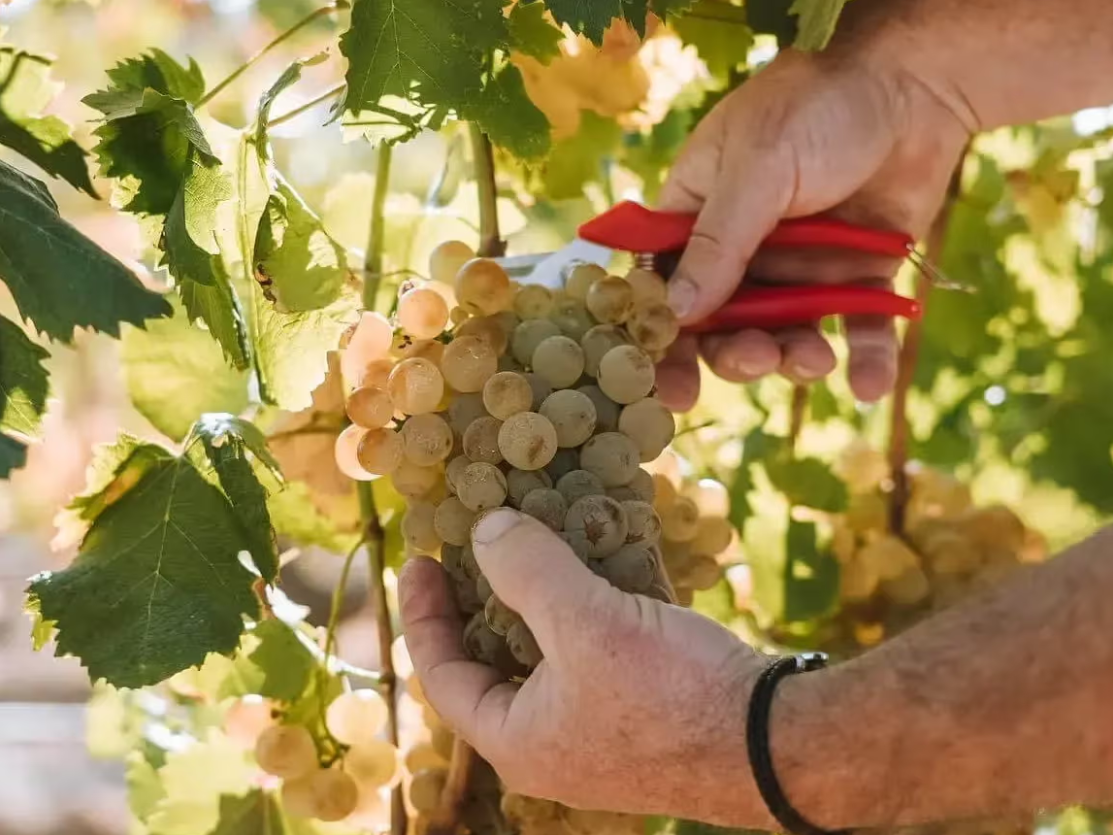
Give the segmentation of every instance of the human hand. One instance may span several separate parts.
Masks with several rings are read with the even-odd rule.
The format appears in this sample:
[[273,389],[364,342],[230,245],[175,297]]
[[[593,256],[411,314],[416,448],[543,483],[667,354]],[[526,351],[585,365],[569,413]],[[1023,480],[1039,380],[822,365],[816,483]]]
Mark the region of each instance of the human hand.
[[475,557],[497,595],[526,620],[546,657],[521,686],[504,681],[494,669],[467,659],[462,648],[462,625],[441,565],[429,558],[412,559],[402,571],[400,597],[406,642],[428,701],[441,717],[493,765],[511,791],[558,801],[579,808],[672,815],[734,825],[774,826],[749,777],[744,737],[745,716],[750,683],[764,665],[761,657],[719,624],[688,610],[618,590],[589,570],[555,534],[532,518],[507,508],[487,514],[474,531]]
[[[890,49],[884,58],[862,49],[843,55],[835,44],[832,52],[813,55],[787,51],[717,105],[698,127],[675,164],[659,201],[662,210],[700,213],[693,237],[670,284],[670,300],[685,325],[702,319],[724,304],[742,280],[776,284],[853,283],[889,287],[900,262],[891,258],[835,251],[761,251],[758,244],[782,218],[824,213],[856,223],[922,235],[930,227],[970,132],[949,95],[937,94],[933,83],[901,68]],[[679,339],[658,371],[660,398],[676,412],[692,407],[699,393],[698,353],[724,379],[743,383],[776,371],[801,384],[824,377],[835,368],[835,354],[814,325],[769,332],[754,330]],[[890,390],[896,377],[897,345],[893,321],[885,317],[857,316],[845,319],[851,388],[860,400],[874,401]]]

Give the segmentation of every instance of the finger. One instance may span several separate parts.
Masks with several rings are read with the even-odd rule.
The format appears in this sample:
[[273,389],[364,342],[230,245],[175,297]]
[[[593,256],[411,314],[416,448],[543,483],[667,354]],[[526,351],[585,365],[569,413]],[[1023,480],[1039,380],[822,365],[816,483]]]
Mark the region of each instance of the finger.
[[763,283],[778,284],[840,284],[859,283],[863,276],[894,276],[901,265],[900,259],[855,251],[825,247],[808,248],[760,247],[748,264],[747,281],[759,280]]
[[856,316],[844,318],[849,353],[848,373],[850,385],[855,397],[862,401],[871,402],[878,400],[893,389],[897,375],[899,349],[894,320],[890,317],[880,316]]
[[478,563],[496,595],[526,621],[547,658],[558,654],[557,637],[602,595],[612,588],[607,582],[593,573],[551,529],[531,517],[508,508],[501,508],[484,515],[472,530],[473,548]]
[[445,572],[435,560],[418,556],[406,563],[402,570],[399,585],[400,610],[407,647],[429,703],[444,720],[481,751],[493,749],[502,744],[498,736],[517,688],[503,680],[495,669],[468,659],[463,648],[462,637],[463,625],[450,592]]
[[656,377],[658,389],[658,397],[673,413],[686,412],[693,408],[699,396],[700,388],[700,372],[698,362],[698,343],[694,336],[684,334],[679,337],[670,348],[665,358],[657,367]]
[[823,378],[833,371],[837,362],[834,351],[814,325],[782,329],[775,336],[781,346],[782,356],[780,373],[794,383],[805,384]]
[[783,362],[782,350],[775,337],[768,332],[756,330],[745,330],[730,334],[715,334],[701,338],[701,350],[706,361],[716,375],[731,382],[750,382],[778,370]]

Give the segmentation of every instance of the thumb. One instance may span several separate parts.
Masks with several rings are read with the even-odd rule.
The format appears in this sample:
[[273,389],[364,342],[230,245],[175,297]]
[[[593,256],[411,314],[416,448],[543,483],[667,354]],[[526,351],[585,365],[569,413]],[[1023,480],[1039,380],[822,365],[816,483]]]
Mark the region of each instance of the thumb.
[[600,595],[611,588],[607,582],[593,573],[551,529],[529,516],[508,508],[499,508],[484,515],[472,530],[473,548],[478,564],[495,594],[526,621],[545,654],[549,655],[560,626],[574,619]]
[[791,161],[783,151],[773,148],[759,149],[741,146],[724,150],[717,180],[707,193],[687,247],[669,283],[669,302],[683,324],[693,324],[715,312],[730,298],[742,280],[750,260],[762,241],[778,223],[791,201],[794,177]]

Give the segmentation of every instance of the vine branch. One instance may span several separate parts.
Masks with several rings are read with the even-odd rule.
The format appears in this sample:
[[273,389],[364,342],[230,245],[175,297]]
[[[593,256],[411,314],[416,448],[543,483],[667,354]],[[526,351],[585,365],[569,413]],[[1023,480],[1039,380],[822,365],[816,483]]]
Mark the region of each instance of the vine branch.
[[[357,486],[364,540],[367,546],[369,571],[369,595],[378,638],[380,662],[380,688],[388,707],[387,740],[397,747],[399,743],[397,702],[397,680],[392,653],[394,630],[385,586],[385,537],[377,509],[371,482],[360,481]],[[364,261],[365,272],[362,296],[364,309],[374,310],[381,277],[385,244],[385,205],[388,192],[392,153],[390,145],[383,144],[379,149],[368,242]],[[401,786],[392,789],[390,811],[391,835],[406,835],[408,823]]]
[[268,121],[267,127],[272,128],[290,121],[308,111],[325,102],[342,94],[346,88],[346,83],[340,83],[305,103],[273,118]]
[[494,165],[493,150],[490,140],[476,123],[468,123],[472,148],[474,175],[477,183],[479,202],[479,227],[480,241],[477,254],[483,257],[500,257],[505,254],[506,242],[501,238],[497,208],[497,188]]
[[[909,435],[907,400],[914,379],[923,333],[923,317],[909,321],[899,353],[897,378],[894,390],[890,424],[888,463],[894,486],[889,498],[889,522],[891,531],[898,536],[904,532],[905,514],[910,492],[907,470]],[[961,193],[961,177],[966,155],[964,150],[952,175],[944,201],[932,223],[925,240],[925,258],[931,265],[941,262],[953,208]],[[918,270],[915,282],[917,300],[925,313],[932,286],[931,280],[923,270]]]
[[196,105],[198,109],[205,105],[238,79],[268,53],[319,18],[349,7],[349,0],[336,0],[335,2],[317,9],[310,13],[277,36],[203,95]]

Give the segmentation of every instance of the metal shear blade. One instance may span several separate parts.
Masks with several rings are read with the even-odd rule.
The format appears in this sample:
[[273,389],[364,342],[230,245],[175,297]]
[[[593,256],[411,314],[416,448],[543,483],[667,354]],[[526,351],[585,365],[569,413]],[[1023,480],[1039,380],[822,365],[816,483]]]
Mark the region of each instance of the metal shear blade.
[[563,287],[564,280],[563,273],[566,267],[579,262],[595,263],[605,267],[609,264],[613,256],[612,249],[577,238],[569,244],[554,252],[511,256],[494,259],[506,270],[510,277],[522,283],[540,285],[552,290],[557,290]]

